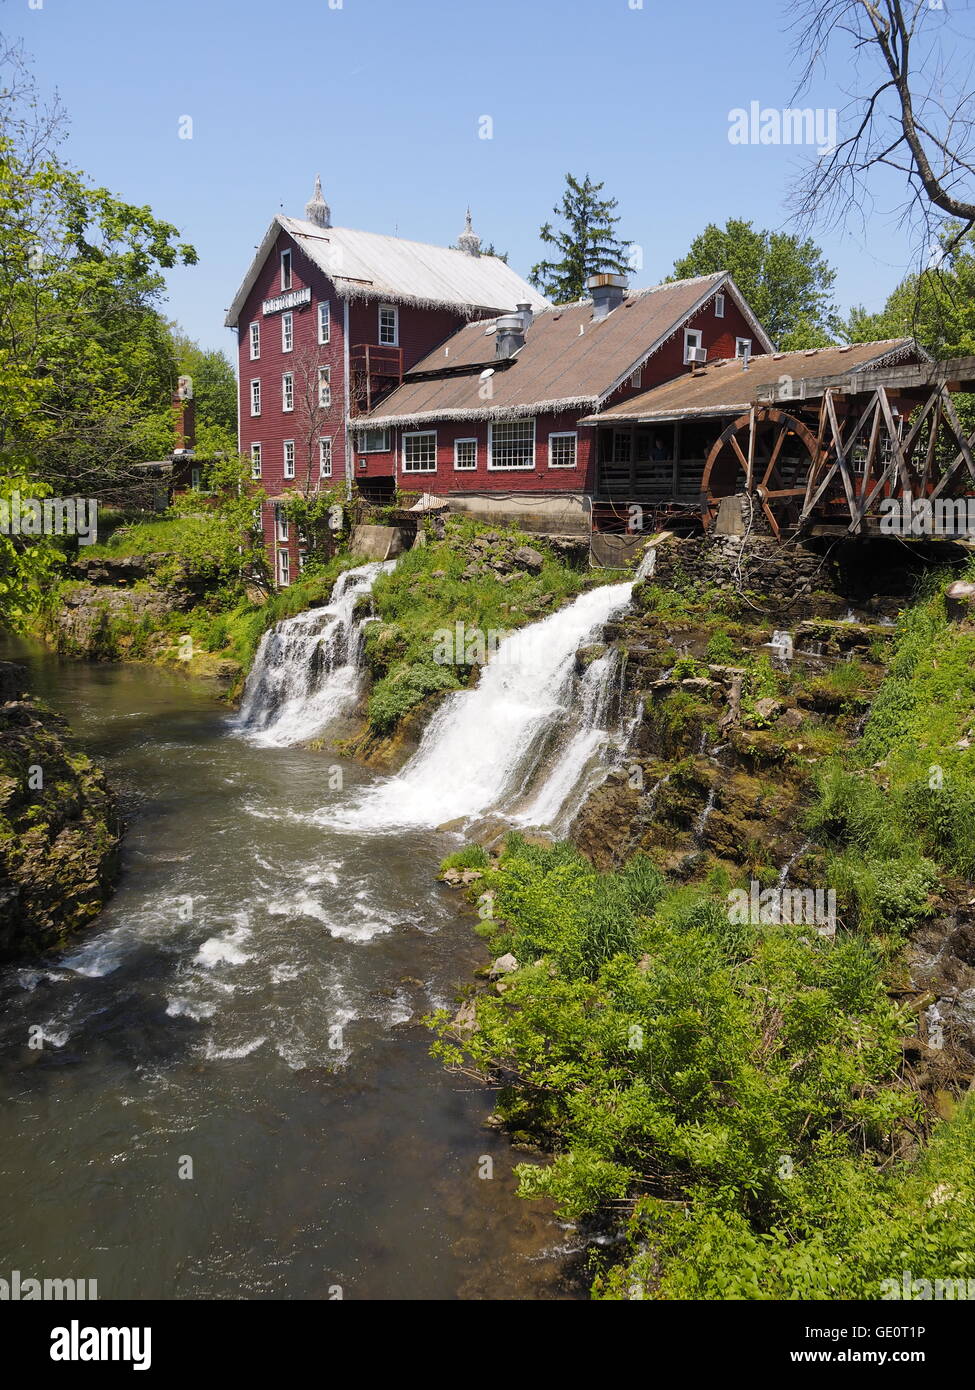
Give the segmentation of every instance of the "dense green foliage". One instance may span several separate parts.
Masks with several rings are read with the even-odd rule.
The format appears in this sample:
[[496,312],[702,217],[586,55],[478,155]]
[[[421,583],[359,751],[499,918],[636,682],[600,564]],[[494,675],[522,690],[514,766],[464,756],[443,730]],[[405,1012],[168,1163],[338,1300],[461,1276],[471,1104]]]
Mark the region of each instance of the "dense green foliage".
[[835,341],[839,325],[833,298],[835,274],[814,242],[783,233],[755,229],[749,221],[730,218],[723,229],[712,223],[693,241],[687,254],[675,261],[673,278],[681,279],[728,270],[777,350],[794,350],[823,346]]
[[[442,1012],[433,1021],[440,1058],[500,1084],[498,1112],[515,1139],[541,1147],[548,1157],[519,1166],[522,1196],[547,1196],[571,1220],[624,1223],[630,1253],[623,1258],[594,1257],[596,1297],[682,1299],[826,1299],[895,1297],[886,1281],[975,1279],[975,1107],[968,1101],[936,1121],[903,1075],[902,1040],[914,1031],[914,1017],[889,987],[903,981],[904,942],[944,897],[971,899],[975,646],[971,624],[947,621],[942,580],[931,582],[897,627],[892,656],[858,744],[815,765],[807,819],[819,880],[836,889],[838,930],[834,941],[807,926],[740,924],[728,910],[728,889],[746,885],[751,865],[734,879],[717,867],[696,884],[672,884],[643,852],[615,873],[600,872],[570,846],[538,847],[513,834],[498,861],[470,860],[482,875],[471,890],[492,955],[514,954],[518,968],[476,998],[476,1027],[457,1026]],[[846,660],[822,682],[840,702],[863,690],[861,663]],[[743,706],[786,680],[760,659],[747,664]],[[684,777],[684,763],[673,763],[671,787]]]

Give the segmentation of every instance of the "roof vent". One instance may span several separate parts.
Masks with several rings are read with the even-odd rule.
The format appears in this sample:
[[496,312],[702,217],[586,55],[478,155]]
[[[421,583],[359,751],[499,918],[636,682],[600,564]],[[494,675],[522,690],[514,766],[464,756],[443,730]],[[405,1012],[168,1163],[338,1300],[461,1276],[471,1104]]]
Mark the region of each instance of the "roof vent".
[[598,321],[604,318],[621,304],[626,297],[627,283],[625,276],[609,273],[601,273],[589,277],[586,282],[586,288],[590,293],[593,304],[593,320]]
[[496,334],[495,355],[497,359],[506,359],[511,357],[525,345],[525,328],[523,316],[519,313],[499,317],[496,321]]
[[516,303],[516,309],[522,320],[525,332],[532,326],[533,320],[533,310],[531,304],[526,301]]

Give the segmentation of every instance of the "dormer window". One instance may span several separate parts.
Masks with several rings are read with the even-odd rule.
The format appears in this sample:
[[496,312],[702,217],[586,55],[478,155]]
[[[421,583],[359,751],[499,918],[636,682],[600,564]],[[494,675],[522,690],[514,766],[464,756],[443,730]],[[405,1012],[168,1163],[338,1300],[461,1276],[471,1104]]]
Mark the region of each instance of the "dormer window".
[[280,279],[282,292],[292,289],[292,254],[290,250],[285,250],[281,252],[281,266]]

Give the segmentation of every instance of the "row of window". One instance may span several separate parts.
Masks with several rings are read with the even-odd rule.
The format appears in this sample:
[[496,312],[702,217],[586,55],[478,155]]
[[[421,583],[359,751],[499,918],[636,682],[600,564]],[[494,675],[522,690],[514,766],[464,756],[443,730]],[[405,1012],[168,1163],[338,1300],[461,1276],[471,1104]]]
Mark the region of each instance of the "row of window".
[[[329,435],[318,439],[318,454],[319,478],[328,479],[332,477],[332,439]],[[295,479],[296,449],[294,440],[285,440],[283,444],[283,475],[285,479]],[[255,480],[262,478],[263,460],[262,443],[251,443],[251,477]]]
[[[378,341],[381,346],[399,346],[399,312],[397,307],[392,305],[380,305],[378,312]],[[317,309],[317,343],[324,346],[330,342],[330,303],[326,300],[319,303]],[[294,348],[294,311],[286,311],[280,315],[281,348],[283,352],[291,352]],[[261,321],[254,321],[249,326],[249,355],[251,361],[259,360],[261,355]]]
[[[315,396],[318,408],[325,410],[330,409],[332,401],[331,384],[331,366],[318,366],[317,371],[317,384],[315,384]],[[282,374],[282,412],[293,413],[295,406],[295,373],[290,371]],[[260,377],[250,380],[250,413],[253,418],[262,414],[262,385]]]
[[[493,471],[521,471],[535,469],[535,420],[526,420],[494,422],[488,427],[487,468]],[[437,467],[437,431],[404,432],[402,438],[401,469],[402,473],[434,473]],[[577,432],[555,432],[548,436],[548,468],[574,469],[577,462]],[[453,448],[453,467],[455,471],[473,471],[478,467],[479,441],[474,437],[455,440]]]

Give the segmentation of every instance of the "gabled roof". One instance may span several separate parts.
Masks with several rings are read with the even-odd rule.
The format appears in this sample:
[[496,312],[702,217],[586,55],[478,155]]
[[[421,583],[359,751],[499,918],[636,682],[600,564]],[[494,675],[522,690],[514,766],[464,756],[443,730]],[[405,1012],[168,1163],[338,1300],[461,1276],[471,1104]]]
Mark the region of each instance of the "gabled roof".
[[[376,406],[368,421],[380,426],[409,424],[440,419],[482,419],[512,417],[547,410],[594,409],[649,358],[721,289],[741,307],[760,345],[771,350],[771,344],[727,273],[723,272],[632,292],[606,317],[594,321],[591,300],[538,312],[526,335],[524,346],[509,361],[495,361],[494,322],[468,324],[410,370],[403,384]],[[485,399],[478,369],[493,368],[490,399]],[[460,369],[456,376],[424,375]]]
[[334,283],[337,294],[343,298],[371,298],[428,308],[448,308],[471,314],[478,311],[511,312],[520,301],[530,303],[534,309],[546,308],[549,302],[500,258],[489,256],[472,256],[458,250],[415,242],[392,236],[344,228],[324,228],[308,221],[276,215],[225,318],[225,325],[234,328],[248,296],[282,229]]
[[[581,422],[588,424],[621,422],[632,423],[737,415],[761,400],[768,400],[774,388],[779,402],[787,409],[789,399],[801,399],[804,380],[852,373],[908,360],[922,360],[926,355],[910,337],[876,342],[755,356],[750,358],[747,372],[740,358],[718,361],[650,389]],[[781,394],[782,379],[788,377],[789,397]]]

